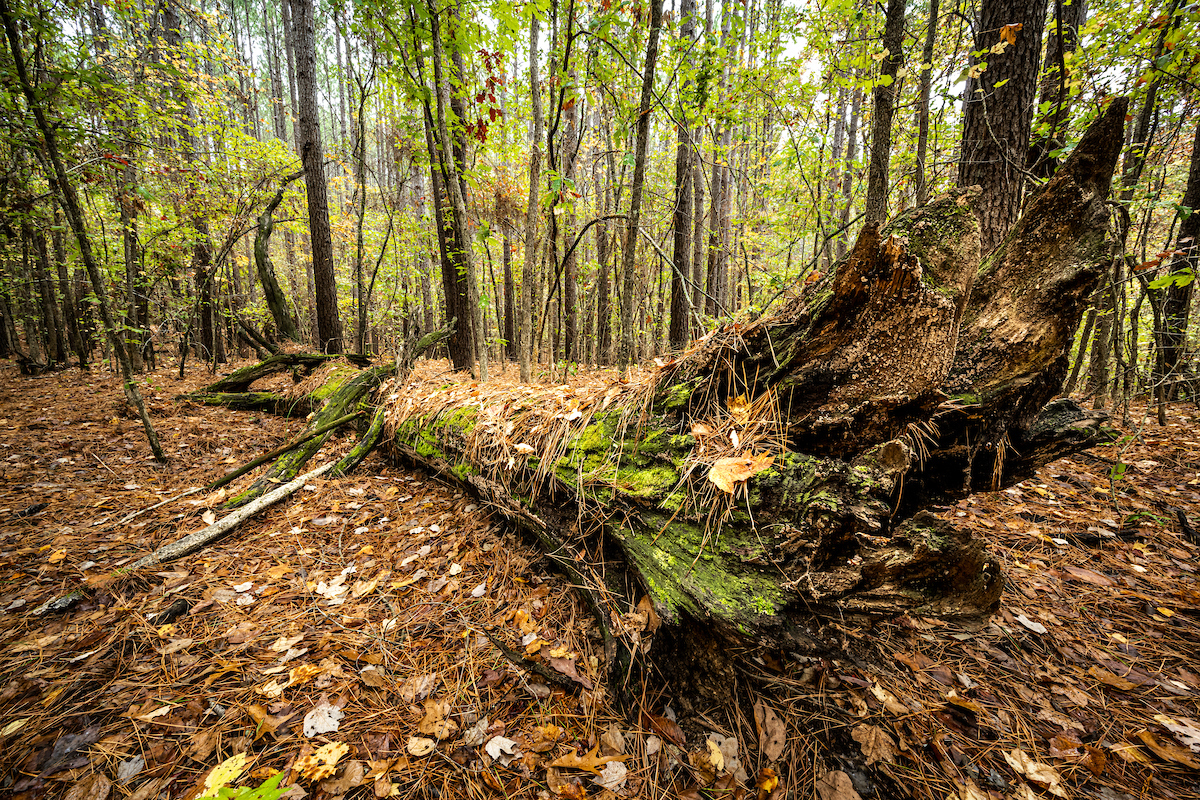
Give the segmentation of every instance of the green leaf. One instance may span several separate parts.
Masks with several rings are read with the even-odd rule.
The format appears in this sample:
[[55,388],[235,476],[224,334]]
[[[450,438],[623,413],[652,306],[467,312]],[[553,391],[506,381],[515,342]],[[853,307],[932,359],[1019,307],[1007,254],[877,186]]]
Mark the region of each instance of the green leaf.
[[994,84],[993,89],[1002,87],[1009,82],[1012,78],[1006,78]]

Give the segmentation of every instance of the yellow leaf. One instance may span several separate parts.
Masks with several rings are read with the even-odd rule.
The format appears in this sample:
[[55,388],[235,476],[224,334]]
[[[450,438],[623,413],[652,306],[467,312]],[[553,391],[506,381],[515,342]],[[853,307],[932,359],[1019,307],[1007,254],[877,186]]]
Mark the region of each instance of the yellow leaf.
[[216,797],[218,790],[228,785],[237,779],[245,769],[247,758],[246,753],[239,753],[227,759],[212,769],[205,778],[202,791],[199,800]]
[[727,399],[727,408],[735,423],[744,427],[749,421],[749,415],[750,403],[745,394]]
[[56,564],[64,560],[66,556],[66,553],[65,549],[58,549],[49,556],[47,560],[49,564]]
[[330,742],[312,753],[300,759],[294,764],[293,769],[303,779],[310,782],[315,782],[332,777],[336,771],[336,766],[339,760],[350,751],[349,745],[342,742]]

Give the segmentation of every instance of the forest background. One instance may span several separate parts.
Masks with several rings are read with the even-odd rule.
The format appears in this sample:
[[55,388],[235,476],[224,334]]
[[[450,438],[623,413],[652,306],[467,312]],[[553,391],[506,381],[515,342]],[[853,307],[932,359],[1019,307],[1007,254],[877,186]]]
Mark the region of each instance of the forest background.
[[525,382],[545,370],[626,364],[677,351],[719,324],[767,312],[786,291],[829,274],[863,222],[879,223],[953,185],[982,185],[978,204],[985,254],[1000,242],[1027,200],[1111,98],[1131,97],[1108,274],[1082,324],[1067,391],[1083,387],[1099,407],[1152,389],[1160,405],[1189,389],[1200,175],[1199,91],[1200,5],[1180,2],[965,0],[783,2],[501,2],[378,0],[356,3],[87,0],[53,3],[0,0],[4,27],[0,207],[0,356],[18,355],[30,368],[92,362],[98,347],[136,395],[135,375],[171,352],[212,366],[287,341],[325,352],[387,352],[415,334],[458,322],[446,351],[455,366],[486,379],[490,362],[515,361]]

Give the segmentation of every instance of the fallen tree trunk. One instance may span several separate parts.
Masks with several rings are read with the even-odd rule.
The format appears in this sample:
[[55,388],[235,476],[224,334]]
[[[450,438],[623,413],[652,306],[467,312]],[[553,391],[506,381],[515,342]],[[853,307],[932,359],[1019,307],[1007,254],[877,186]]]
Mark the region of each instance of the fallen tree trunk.
[[[995,254],[980,265],[978,226],[970,203],[977,190],[959,190],[901,216],[882,231],[868,226],[832,277],[799,295],[772,317],[716,330],[686,354],[633,381],[563,387],[409,381],[390,389],[374,418],[393,454],[453,476],[533,535],[577,583],[587,586],[611,656],[618,638],[637,640],[651,607],[666,623],[698,623],[718,641],[783,647],[812,654],[837,649],[821,626],[906,613],[983,620],[997,607],[1004,578],[982,539],[928,511],[933,505],[1018,482],[1042,464],[1108,439],[1100,420],[1058,395],[1070,340],[1105,259],[1106,198],[1120,146],[1126,101],[1112,101],[1053,179],[1029,200],[1025,215]],[[644,596],[640,615],[630,610]]]
[[802,648],[815,646],[814,614],[850,617],[911,613],[980,619],[996,609],[1002,585],[1000,570],[978,537],[931,514],[931,505],[1014,483],[1049,461],[1105,439],[1100,422],[1066,399],[1051,402],[1061,387],[1069,343],[1104,258],[1108,187],[1121,143],[1125,100],[1116,100],[1082,140],[1070,160],[1028,205],[1027,213],[997,252],[980,268],[978,227],[969,203],[975,190],[961,190],[898,218],[882,232],[868,226],[830,281],[801,295],[773,318],[725,328],[642,382],[578,394],[558,388],[516,396],[506,387],[405,388],[391,410],[391,447],[404,457],[449,471],[527,527],[554,531],[569,544],[603,540],[618,550],[635,585],[667,621],[700,620],[728,638]]

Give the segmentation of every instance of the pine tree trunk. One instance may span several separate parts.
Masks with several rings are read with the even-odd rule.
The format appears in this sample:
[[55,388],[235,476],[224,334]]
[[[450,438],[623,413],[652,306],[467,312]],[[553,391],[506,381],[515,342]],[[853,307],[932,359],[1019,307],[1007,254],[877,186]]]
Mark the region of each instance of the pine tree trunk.
[[[1030,3],[1025,0],[983,0],[973,51],[985,55],[971,60],[972,68],[986,55],[987,69],[968,80],[964,93],[964,124],[958,178],[958,186],[979,185],[983,191],[976,208],[981,220],[982,247],[986,254],[995,249],[1019,216],[1024,188],[1024,169],[1028,152],[1047,5],[1043,2]],[[1000,54],[990,52],[1002,42],[1006,49]]]
[[631,185],[630,206],[626,224],[626,239],[623,251],[621,309],[622,327],[618,363],[623,367],[630,365],[636,357],[635,323],[638,319],[638,293],[635,261],[649,138],[649,128],[655,69],[658,53],[658,42],[661,26],[663,0],[650,0],[649,32],[644,66],[641,96],[637,121],[633,176]]
[[298,105],[297,142],[305,172],[316,309],[318,345],[322,352],[339,353],[344,349],[338,306],[324,164],[324,154],[319,123],[319,110],[317,99],[314,0],[287,0],[291,7],[296,63],[296,82]]
[[891,151],[891,129],[896,97],[899,93],[898,74],[904,60],[902,46],[905,16],[905,0],[888,0],[883,45],[886,54],[880,67],[880,78],[874,90],[872,122],[872,141],[864,219],[866,224],[882,225],[887,218],[889,179],[888,173]]

